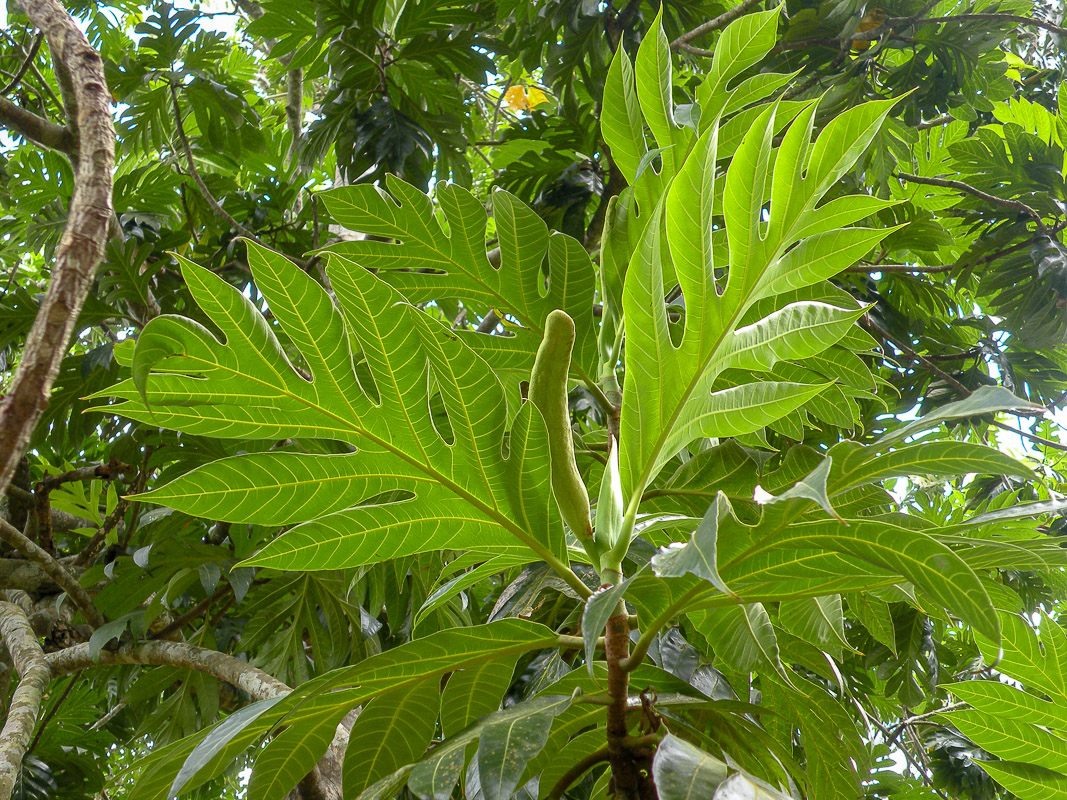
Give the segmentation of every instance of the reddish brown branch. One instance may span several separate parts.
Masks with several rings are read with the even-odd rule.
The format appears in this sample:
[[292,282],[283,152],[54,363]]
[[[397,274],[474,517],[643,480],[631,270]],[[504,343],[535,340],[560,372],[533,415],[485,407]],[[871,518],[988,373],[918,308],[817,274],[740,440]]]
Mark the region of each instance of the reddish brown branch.
[[40,546],[50,554],[55,555],[55,547],[52,532],[52,518],[50,504],[50,491],[65,483],[101,478],[113,481],[117,476],[132,471],[135,467],[112,460],[108,462],[76,469],[53,476],[47,475],[34,486],[34,499],[37,522],[37,539]]
[[624,742],[629,736],[627,719],[628,705],[628,674],[621,665],[629,657],[629,619],[620,602],[622,611],[608,620],[605,632],[605,654],[608,670],[608,681],[607,692],[612,702],[607,708],[607,747],[612,776],[612,784],[616,800],[640,800],[641,777],[631,751]]

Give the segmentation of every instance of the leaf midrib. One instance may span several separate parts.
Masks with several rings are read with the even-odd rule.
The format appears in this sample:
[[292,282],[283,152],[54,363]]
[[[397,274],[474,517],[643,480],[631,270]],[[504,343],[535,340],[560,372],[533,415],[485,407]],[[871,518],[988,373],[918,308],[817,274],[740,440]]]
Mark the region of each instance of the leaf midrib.
[[[719,352],[728,335],[735,332],[736,326],[745,312],[751,307],[750,300],[761,284],[758,278],[738,300],[734,312],[730,315],[728,324],[724,325],[707,356],[695,372],[670,417],[656,441],[642,473],[640,482],[634,486],[631,504],[640,503],[643,492],[651,478],[652,468],[683,411],[708,368]],[[768,266],[778,258],[784,242],[791,240],[798,220],[818,202],[818,198],[811,198],[794,220],[789,230],[783,232],[771,258],[765,260],[760,271],[761,278],[767,272]],[[729,281],[722,297],[716,296],[714,301],[719,302],[728,295]],[[673,349],[678,353],[684,345],[684,338],[682,344]],[[690,329],[687,323],[686,332]]]
[[209,362],[184,354],[174,354],[206,365],[272,390],[313,410],[321,413],[341,425],[342,430],[348,430],[382,447],[419,470],[463,500],[483,513],[517,538],[550,565],[562,563],[543,545],[494,507],[488,505],[465,490],[453,480],[409,455],[403,450],[363,428],[356,426],[331,411],[292,393],[284,387],[273,386],[267,382],[216,362]]
[[[456,271],[474,281],[486,294],[495,299],[495,306],[502,309],[514,306],[497,288],[491,286],[477,273],[472,274],[463,267],[449,254],[444,263],[452,265]],[[583,365],[579,364],[572,360],[571,369],[596,396],[599,391],[599,386],[590,376]],[[523,324],[526,329],[534,332],[543,339],[545,331],[543,325],[538,324],[531,319],[527,313],[514,314]],[[336,257],[346,258],[356,264],[361,269],[365,269],[353,259],[345,256],[341,253],[333,253]]]

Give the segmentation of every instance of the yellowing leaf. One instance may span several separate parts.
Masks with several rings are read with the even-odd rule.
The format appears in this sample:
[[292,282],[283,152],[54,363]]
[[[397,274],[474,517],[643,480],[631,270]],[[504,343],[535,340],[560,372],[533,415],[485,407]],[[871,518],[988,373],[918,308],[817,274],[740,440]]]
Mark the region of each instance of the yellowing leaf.
[[535,87],[531,87],[526,90],[526,102],[528,108],[533,108],[541,104],[549,102],[549,99],[541,89]]
[[525,87],[519,86],[512,86],[505,91],[504,100],[505,105],[512,110],[523,110],[527,108],[526,100]]
[[513,111],[520,111],[529,110],[541,104],[549,102],[549,98],[541,89],[534,87],[512,86],[504,93],[504,104]]

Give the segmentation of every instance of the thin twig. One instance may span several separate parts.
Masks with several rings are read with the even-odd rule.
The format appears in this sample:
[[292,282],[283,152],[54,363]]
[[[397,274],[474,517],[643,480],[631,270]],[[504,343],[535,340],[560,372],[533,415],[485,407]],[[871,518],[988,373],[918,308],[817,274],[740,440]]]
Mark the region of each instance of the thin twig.
[[1058,35],[1067,35],[1067,29],[1039,19],[1010,14],[988,13],[977,13],[925,18],[920,16],[887,18],[883,23],[872,29],[857,32],[849,36],[837,38],[817,38],[788,42],[781,42],[774,47],[773,51],[805,49],[815,46],[848,48],[856,41],[872,41],[891,31],[929,24],[961,23],[972,21],[1002,21],[1039,27]]
[[213,603],[232,591],[230,584],[224,583],[211,595],[201,601],[184,613],[177,617],[168,624],[153,634],[150,638],[157,639],[166,639],[181,629],[189,622],[205,613]]
[[899,264],[876,264],[872,265],[856,265],[846,269],[845,273],[860,273],[864,274],[876,272],[889,273],[939,273],[949,271],[956,267],[956,264],[930,266]]
[[1022,429],[1016,428],[1007,424],[994,420],[991,424],[995,427],[1028,439],[1042,446],[1059,451],[1067,452],[1067,445],[1050,440]]
[[902,342],[896,339],[887,331],[865,315],[862,324],[890,343],[903,353],[930,371],[953,387],[964,397],[969,397],[972,392],[955,378]]
[[127,707],[127,704],[123,702],[119,702],[113,707],[103,716],[91,725],[87,730],[89,732],[93,732],[100,729],[114,718],[120,712]]
[[[130,491],[131,496],[143,493],[151,472],[148,468],[150,457],[154,450],[154,446],[146,445],[144,451],[138,476]],[[124,552],[137,529],[141,512],[144,504],[139,500],[134,500],[131,504],[130,519],[119,545]]]
[[810,76],[805,82],[791,88],[782,94],[780,100],[789,100],[802,94],[811,88],[820,81],[821,76],[818,72]]
[[995,206],[1025,214],[1031,217],[1036,223],[1041,232],[1046,232],[1047,228],[1040,214],[1034,209],[1021,201],[997,197],[961,181],[948,179],[923,177],[905,173],[894,173],[895,177],[908,182],[954,189],[969,194]]
[[172,99],[173,115],[175,121],[176,133],[184,155],[189,173],[204,199],[215,213],[240,235],[258,244],[264,245],[258,236],[239,222],[223,208],[211,193],[196,167],[194,157],[184,129],[177,89],[172,83],[169,87]]
[[[105,519],[91,539],[77,556],[74,562],[75,566],[81,568],[88,566],[95,558],[110,532],[115,529],[131,505],[131,501],[124,496],[119,501],[110,515]],[[147,480],[147,462],[153,448],[147,445],[136,479],[130,489],[129,494],[136,495],[143,491]],[[135,506],[135,512],[127,531],[134,527],[137,510]],[[123,472],[127,472],[133,468],[128,468]]]
[[[921,355],[903,343],[893,337],[882,327],[868,317],[862,324],[889,342],[903,353],[952,386],[964,397],[970,396],[972,392],[955,378],[947,373],[927,358]],[[1067,452],[1067,445],[1047,439],[1025,430],[1020,429],[992,419],[991,424],[995,427],[1028,439],[1048,448]]]
[[83,672],[79,670],[78,672],[73,673],[70,680],[61,695],[37,725],[38,731],[26,751],[26,756],[30,755],[38,744],[50,721],[55,717],[63,703],[68,697]]
[[4,30],[4,34],[21,56],[25,59],[24,63],[28,64],[31,71],[39,83],[33,87],[38,90],[43,89],[45,94],[51,99],[55,108],[62,111],[64,108],[64,104],[52,89],[48,82],[38,68],[34,59],[28,59],[26,52],[16,38]]
[[[915,770],[917,777],[929,788],[943,800],[950,800],[940,789],[933,786],[930,778],[926,771],[915,759],[904,744],[900,744],[899,750],[902,754],[910,767]],[[867,715],[868,720],[876,726],[888,741],[889,735],[888,729],[872,716]]]
[[[969,13],[960,15],[925,18],[917,20],[912,24],[936,24],[954,22],[977,21],[1005,21],[1014,22],[1021,25],[1030,25],[1038,27],[1060,36],[1067,35],[1067,28],[1059,26],[1039,19],[1011,14],[989,13]],[[907,18],[893,18],[892,20],[903,19]]]
[[896,725],[893,731],[889,733],[886,744],[891,746],[905,729],[909,725],[936,715],[949,712],[966,706],[966,703],[953,703],[941,708],[926,712],[906,718]]
[[88,566],[96,556],[107,536],[117,525],[122,519],[130,504],[129,500],[123,498],[118,501],[114,510],[103,522],[88,543],[77,556],[74,562],[75,566],[82,567]]
[[748,9],[756,4],[760,0],[743,0],[740,4],[718,16],[677,37],[671,44],[671,49],[681,49],[691,41],[699,36],[722,28],[745,13]]
[[43,40],[43,33],[39,32],[36,36],[34,42],[19,68],[8,83],[0,90],[0,94],[5,95],[18,87],[27,71],[36,57],[41,44]]
[[512,84],[510,76],[502,88],[499,96],[494,103],[493,112],[489,130],[490,138],[496,138],[496,133],[502,102],[508,90]]

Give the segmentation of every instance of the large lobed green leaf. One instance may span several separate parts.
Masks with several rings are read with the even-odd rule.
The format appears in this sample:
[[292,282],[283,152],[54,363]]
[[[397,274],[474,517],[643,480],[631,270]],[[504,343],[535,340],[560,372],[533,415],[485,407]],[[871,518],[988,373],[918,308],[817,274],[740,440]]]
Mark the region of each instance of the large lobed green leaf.
[[944,714],[946,720],[977,745],[1000,760],[980,760],[975,762],[996,781],[1022,800],[1061,800],[1067,796],[1067,684],[1067,637],[1057,621],[1046,615],[1040,619],[1040,635],[1020,617],[1005,613],[1001,615],[1003,635],[998,644],[983,637],[977,639],[984,659],[1021,685],[1011,685],[998,681],[977,680],[948,684],[945,688],[971,707]]
[[[122,400],[112,410],[133,419],[201,435],[258,439],[321,438],[344,442],[355,452],[337,456],[279,453],[247,455],[208,464],[145,496],[193,515],[229,521],[298,525],[247,563],[289,569],[328,569],[354,566],[441,548],[529,549],[540,558],[556,561],[565,551],[562,529],[549,492],[547,433],[539,414],[528,403],[509,421],[504,390],[492,369],[459,338],[410,305],[393,289],[366,270],[332,256],[328,270],[339,308],[316,282],[283,257],[249,243],[249,259],[256,281],[282,331],[298,350],[308,377],[296,370],[271,326],[245,296],[207,271],[185,261],[181,266],[193,296],[224,335],[224,342],[192,320],[164,315],[147,325],[135,349],[132,379],[105,392]],[[448,420],[446,429],[438,429],[427,401],[427,386],[437,386]],[[387,504],[366,503],[390,491],[402,493]],[[510,453],[503,458],[505,435]]]
[[593,314],[594,269],[581,243],[559,232],[549,232],[545,224],[530,208],[502,189],[493,193],[493,218],[499,242],[499,265],[490,262],[486,248],[487,214],[480,201],[467,190],[452,184],[439,184],[435,195],[443,217],[441,225],[428,195],[392,175],[387,182],[390,194],[371,184],[336,188],[321,195],[332,216],[348,229],[391,241],[374,238],[337,243],[325,249],[350,269],[361,267],[374,271],[413,304],[455,298],[482,310],[494,308],[515,318],[522,327],[510,327],[511,337],[493,337],[472,333],[462,338],[499,370],[517,370],[526,378],[544,331],[544,321],[551,310],[564,309],[575,322],[576,338],[572,369],[575,376],[590,382],[595,379],[595,334]]
[[219,724],[153,753],[132,794],[139,800],[165,800],[192,789],[220,774],[243,752],[273,730],[285,733],[286,746],[267,747],[261,752],[252,770],[253,783],[269,797],[291,779],[287,791],[315,765],[332,736],[339,716],[359,704],[374,704],[378,698],[391,698],[377,707],[364,726],[353,728],[353,758],[365,760],[378,739],[385,737],[396,748],[392,755],[380,753],[381,763],[422,755],[416,742],[425,728],[408,724],[400,728],[393,709],[398,698],[407,697],[410,710],[421,707],[420,720],[438,720],[437,702],[426,708],[431,688],[436,699],[442,675],[475,668],[557,645],[557,635],[545,626],[518,619],[507,619],[481,626],[444,630],[369,658],[355,666],[336,670],[305,683],[287,696],[253,704],[235,713]]
[[[717,380],[727,369],[741,374],[766,372],[782,361],[798,361],[822,354],[848,334],[860,310],[801,301],[774,308],[773,298],[817,284],[844,270],[890,232],[846,227],[886,204],[869,197],[817,206],[832,184],[847,170],[875,135],[892,102],[866,104],[839,116],[811,143],[815,105],[809,105],[793,122],[772,159],[773,107],[759,115],[730,163],[724,193],[718,189],[718,126],[710,126],[694,147],[652,215],[628,265],[623,295],[626,324],[626,377],[621,426],[621,469],[624,491],[630,499],[641,493],[665,462],[696,438],[734,436],[754,432],[789,414],[826,389],[826,385],[771,381],[722,386]],[[681,331],[671,331],[666,309],[664,277],[676,273],[686,308]],[[717,243],[711,215],[721,194],[727,244]],[[742,326],[746,313],[762,299],[773,302],[766,316]],[[767,201],[771,210],[768,222],[761,221]],[[725,281],[715,279],[724,270]]]

